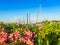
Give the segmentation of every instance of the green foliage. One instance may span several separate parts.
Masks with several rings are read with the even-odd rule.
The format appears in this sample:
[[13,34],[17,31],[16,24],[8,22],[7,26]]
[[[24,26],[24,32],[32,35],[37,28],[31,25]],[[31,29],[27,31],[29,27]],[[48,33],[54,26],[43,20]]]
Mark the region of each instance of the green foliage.
[[[22,33],[23,29],[27,29],[37,33],[37,38],[33,39],[36,40],[34,42],[35,44],[33,45],[60,45],[60,22],[50,21],[46,21],[41,23],[43,25],[43,29],[41,30],[39,30],[37,25],[35,24],[30,24],[32,25],[28,24],[29,25],[25,24],[19,24],[19,26],[15,26],[17,25],[13,23],[7,24],[2,23],[4,22],[0,22],[0,26],[5,28],[5,32],[7,32],[9,34],[16,31],[17,31],[21,32],[19,33],[23,35]],[[17,41],[16,45],[23,45],[19,42],[21,41]],[[11,43],[10,45],[12,45]]]

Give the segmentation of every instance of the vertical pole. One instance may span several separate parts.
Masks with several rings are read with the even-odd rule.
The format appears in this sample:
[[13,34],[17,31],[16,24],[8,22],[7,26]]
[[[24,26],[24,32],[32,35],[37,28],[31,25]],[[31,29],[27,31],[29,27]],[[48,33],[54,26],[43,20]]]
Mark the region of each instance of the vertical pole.
[[28,12],[27,14],[27,25],[28,23]]
[[31,16],[29,12],[29,24],[31,24],[30,16]]
[[38,18],[41,13],[41,3],[38,10],[38,14],[36,19],[36,23],[37,23],[39,18]]
[[25,24],[25,21],[23,17],[23,24]]
[[21,18],[19,18],[19,24],[21,24]]

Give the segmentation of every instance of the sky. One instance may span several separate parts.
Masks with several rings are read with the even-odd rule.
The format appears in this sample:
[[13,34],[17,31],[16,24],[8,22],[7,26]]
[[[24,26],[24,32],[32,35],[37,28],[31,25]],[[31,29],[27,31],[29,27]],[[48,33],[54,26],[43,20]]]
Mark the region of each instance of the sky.
[[24,19],[26,22],[26,18],[27,12],[29,16],[31,21],[35,22],[38,14],[39,14],[38,19],[38,21],[49,20],[60,20],[60,0],[0,0],[0,21],[8,22],[11,21],[11,22],[21,20],[22,21],[24,17]]
[[44,19],[51,20],[60,20],[60,0],[43,0],[45,1],[42,0],[42,4],[41,2],[42,6],[42,14]]

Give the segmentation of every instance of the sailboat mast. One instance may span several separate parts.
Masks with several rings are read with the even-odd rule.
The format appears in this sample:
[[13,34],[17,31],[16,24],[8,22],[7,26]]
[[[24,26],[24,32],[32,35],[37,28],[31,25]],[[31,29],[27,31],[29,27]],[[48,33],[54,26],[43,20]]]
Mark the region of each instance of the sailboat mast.
[[27,25],[28,23],[28,12],[27,14]]
[[36,24],[39,20],[39,16],[41,13],[41,3],[38,9],[38,14],[36,20]]

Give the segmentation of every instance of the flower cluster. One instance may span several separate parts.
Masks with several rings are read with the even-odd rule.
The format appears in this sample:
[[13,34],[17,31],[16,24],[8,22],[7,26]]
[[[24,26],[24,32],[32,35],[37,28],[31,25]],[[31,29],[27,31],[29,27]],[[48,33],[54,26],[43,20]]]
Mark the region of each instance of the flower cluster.
[[23,33],[27,38],[31,39],[33,34],[30,30],[24,30]]
[[16,33],[11,33],[9,36],[9,40],[12,41],[15,39],[18,39],[22,36],[18,33],[20,32],[14,32]]
[[38,27],[39,30],[42,30],[43,29],[43,25],[41,23]]
[[29,30],[24,30],[23,33],[24,36],[19,39],[24,43],[28,45],[34,45],[34,39],[33,38],[37,37],[37,34],[36,33]]
[[[23,30],[23,35],[20,35],[20,33],[18,31],[13,33],[8,34],[5,32],[4,31],[0,32],[0,45],[8,45],[8,42],[5,41],[14,42],[16,39],[22,42],[22,44],[33,45],[34,45],[34,38],[38,36],[37,35],[36,33],[29,30],[25,30],[27,29]],[[15,41],[15,43],[16,43],[16,42]]]
[[7,39],[8,34],[7,33],[2,31],[1,33],[0,31],[0,44],[3,44]]

